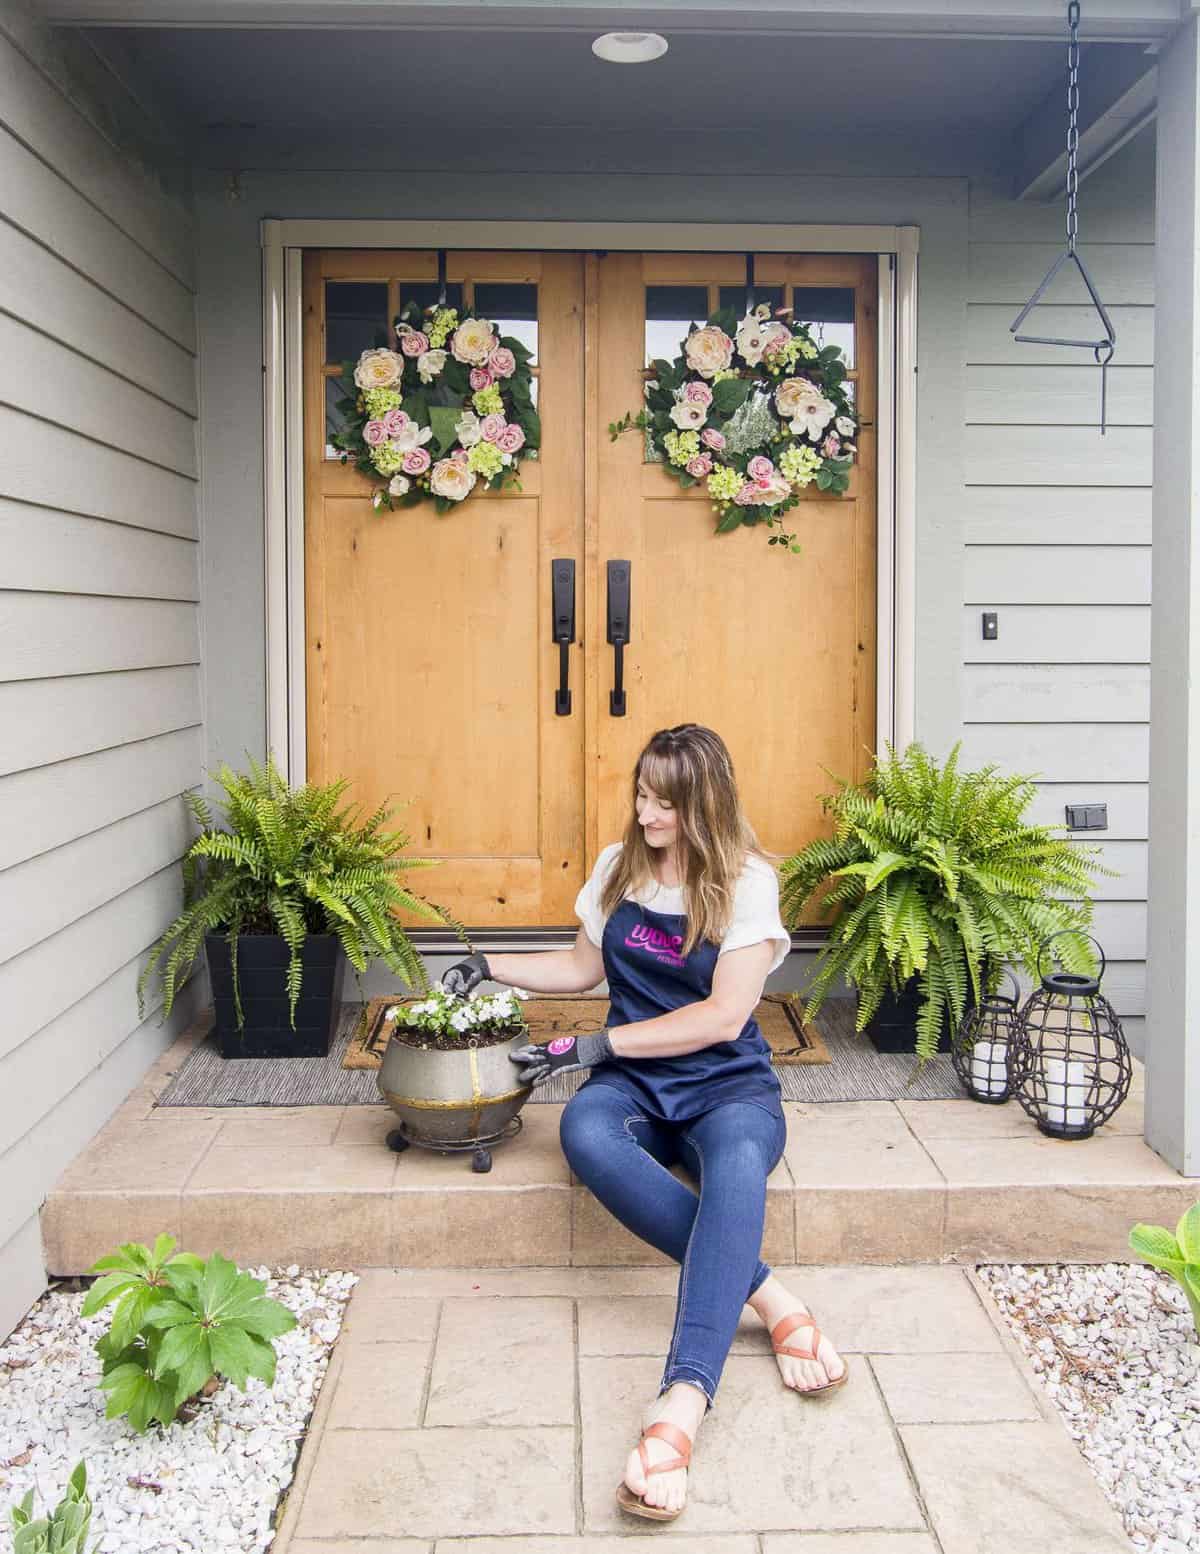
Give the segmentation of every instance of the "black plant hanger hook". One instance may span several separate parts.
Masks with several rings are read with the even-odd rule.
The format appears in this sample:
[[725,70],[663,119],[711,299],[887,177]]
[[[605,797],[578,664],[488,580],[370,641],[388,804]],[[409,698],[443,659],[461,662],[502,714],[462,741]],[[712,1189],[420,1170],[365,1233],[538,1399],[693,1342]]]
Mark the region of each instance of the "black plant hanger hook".
[[[1077,249],[1078,220],[1077,207],[1078,176],[1079,40],[1080,0],[1068,0],[1068,97],[1066,246],[1009,328],[1017,342],[1064,346],[1091,350],[1101,370],[1101,402],[1100,433],[1105,435],[1107,404],[1106,370],[1115,352],[1116,332],[1087,268]],[[1025,335],[1018,332],[1026,318],[1036,306],[1063,266],[1072,262],[1081,276],[1104,332],[1100,339],[1078,339]]]

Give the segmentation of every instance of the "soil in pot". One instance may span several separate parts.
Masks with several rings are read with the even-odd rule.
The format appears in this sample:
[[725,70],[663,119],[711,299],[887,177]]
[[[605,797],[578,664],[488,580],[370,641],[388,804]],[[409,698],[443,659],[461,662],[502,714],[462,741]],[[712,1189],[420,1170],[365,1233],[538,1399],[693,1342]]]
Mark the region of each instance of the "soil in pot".
[[405,1045],[423,1050],[460,1051],[492,1047],[512,1040],[527,1033],[527,1027],[515,1024],[490,1032],[474,1032],[468,1039],[457,1033],[432,1033],[423,1029],[404,1026],[398,1022],[392,1027],[392,1036],[399,1040]]
[[339,1018],[346,961],[337,935],[308,934],[301,949],[302,976],[300,996],[295,1009],[295,1028],[290,1024],[286,977],[290,952],[286,942],[280,935],[240,935],[238,942],[238,979],[245,1024],[239,1031],[228,939],[216,932],[205,939],[220,1049],[224,1058],[326,1057]]

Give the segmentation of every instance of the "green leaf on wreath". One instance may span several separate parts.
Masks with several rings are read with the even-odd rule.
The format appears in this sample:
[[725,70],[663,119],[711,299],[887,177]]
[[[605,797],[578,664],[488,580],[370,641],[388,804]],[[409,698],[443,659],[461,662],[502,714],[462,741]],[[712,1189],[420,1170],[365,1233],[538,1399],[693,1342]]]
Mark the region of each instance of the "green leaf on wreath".
[[733,308],[726,307],[719,309],[710,316],[708,322],[715,325],[721,329],[728,335],[732,337],[736,334],[738,319],[736,312]]
[[752,385],[749,380],[735,378],[720,381],[713,387],[713,407],[717,414],[727,416],[744,404],[750,392]]
[[442,371],[434,381],[446,387],[451,393],[466,394],[469,389],[469,367],[452,357],[448,356]]
[[451,510],[456,504],[451,499],[438,495],[434,495],[434,502],[435,511],[439,514],[444,514]]
[[668,404],[673,402],[672,390],[678,386],[679,381],[674,367],[664,359],[655,359],[652,363],[652,369],[662,390],[666,391]]
[[402,408],[411,420],[422,426],[429,424],[429,413],[426,393],[422,391],[416,391],[405,394]]
[[816,476],[815,483],[818,489],[824,491],[828,491],[832,485],[833,477],[826,470],[820,470]]
[[732,505],[719,521],[716,528],[716,533],[726,533],[731,532],[743,524],[746,510]]
[[697,478],[688,473],[685,468],[675,471],[677,480],[681,488],[686,489],[699,483]]
[[434,406],[429,409],[429,421],[433,431],[434,448],[437,455],[444,455],[457,440],[456,424],[462,412],[456,407]]
[[541,437],[541,426],[540,419],[536,411],[531,408],[521,411],[518,422],[526,436],[526,446],[535,449],[540,447]]

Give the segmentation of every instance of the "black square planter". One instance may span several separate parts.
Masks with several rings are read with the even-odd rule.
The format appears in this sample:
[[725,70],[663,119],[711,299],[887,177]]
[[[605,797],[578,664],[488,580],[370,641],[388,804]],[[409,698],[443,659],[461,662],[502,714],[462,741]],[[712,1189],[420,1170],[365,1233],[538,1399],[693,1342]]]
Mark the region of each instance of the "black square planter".
[[339,938],[332,934],[308,934],[301,951],[303,974],[295,1015],[295,1029],[290,1025],[286,975],[291,952],[281,935],[240,935],[238,942],[238,976],[244,1020],[243,1028],[238,1029],[229,944],[225,935],[214,933],[206,935],[205,941],[216,1019],[215,1027],[223,1058],[323,1057],[328,1054],[340,1010],[345,961]]
[[[876,1051],[889,1053],[916,1052],[916,1022],[920,999],[918,979],[912,978],[906,983],[899,996],[886,991],[878,1010],[866,1027],[866,1031]],[[942,1027],[937,1048],[937,1052],[948,1052],[951,1046],[950,1013],[947,1008],[943,1013]]]

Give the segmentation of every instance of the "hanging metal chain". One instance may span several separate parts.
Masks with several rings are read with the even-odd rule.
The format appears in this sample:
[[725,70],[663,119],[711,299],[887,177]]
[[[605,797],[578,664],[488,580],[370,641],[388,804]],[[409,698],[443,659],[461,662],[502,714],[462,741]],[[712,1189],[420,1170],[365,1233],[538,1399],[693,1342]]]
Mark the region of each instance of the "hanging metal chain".
[[1078,177],[1077,162],[1078,145],[1079,73],[1080,48],[1079,43],[1080,0],[1070,0],[1068,7],[1069,41],[1068,52],[1068,80],[1067,93],[1068,115],[1066,192],[1067,197],[1066,216],[1066,235],[1068,253],[1075,253],[1078,224],[1077,211]]

